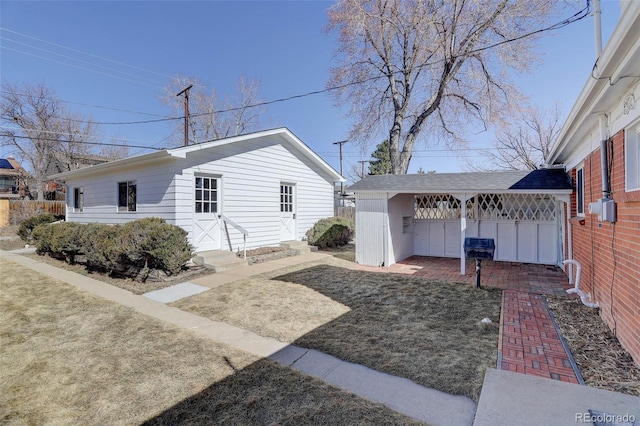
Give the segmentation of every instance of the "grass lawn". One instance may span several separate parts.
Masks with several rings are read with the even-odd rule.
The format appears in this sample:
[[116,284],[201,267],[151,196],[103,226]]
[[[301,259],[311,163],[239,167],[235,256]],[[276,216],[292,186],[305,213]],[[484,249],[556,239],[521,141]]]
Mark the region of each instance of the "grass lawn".
[[[478,326],[485,316],[499,322],[501,295],[499,290],[475,289],[468,285],[427,281],[404,275],[367,272],[348,269],[349,262],[329,257],[325,264],[307,265],[232,283],[176,302],[174,306],[217,320],[226,321],[263,335],[317,350],[394,375],[408,378],[417,383],[449,393],[468,396],[477,400],[482,384],[485,369],[496,365],[498,336],[497,329],[488,331]],[[315,315],[313,321],[308,321],[310,311]]]
[[173,424],[180,422],[203,424],[327,423],[332,424],[357,422],[411,424],[410,420],[378,404],[372,403],[280,366],[137,313],[133,310],[94,296],[5,259],[0,261],[0,424],[129,424]]

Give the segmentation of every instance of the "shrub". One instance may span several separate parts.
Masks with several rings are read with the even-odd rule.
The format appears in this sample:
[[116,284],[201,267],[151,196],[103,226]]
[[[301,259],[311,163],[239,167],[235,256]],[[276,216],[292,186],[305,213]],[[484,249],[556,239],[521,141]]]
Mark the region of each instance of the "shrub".
[[187,239],[187,232],[177,226],[168,224],[161,218],[146,218],[119,225],[112,225],[93,223],[85,225],[74,223],[67,223],[40,225],[35,228],[33,235],[37,242],[38,253],[64,259],[73,264],[76,256],[83,253],[88,268],[106,272],[116,275],[131,277],[144,281],[152,270],[162,270],[168,275],[178,274],[192,257],[192,248]]
[[322,248],[343,246],[350,242],[354,234],[354,226],[353,222],[347,219],[339,217],[332,217],[323,219],[315,223],[313,227],[306,232],[306,234],[309,244]]
[[160,269],[170,274],[178,274],[184,266],[193,256],[192,248],[187,239],[187,232],[177,226],[166,223],[164,219],[156,218],[146,218],[123,224],[122,245],[125,249],[125,254],[129,262],[144,268]]
[[89,268],[111,272],[117,270],[122,262],[124,251],[119,242],[120,225],[112,225],[91,223],[84,226],[78,234],[79,241],[82,251],[86,258],[86,263]]
[[48,253],[53,257],[65,259],[68,263],[75,264],[75,256],[82,252],[82,246],[79,240],[79,233],[83,225],[77,223],[64,222],[60,223],[50,223],[38,225],[32,232],[32,237],[36,242],[37,251],[40,253]]
[[38,225],[51,223],[60,219],[54,215],[50,213],[46,213],[34,216],[33,216],[23,221],[20,225],[17,233],[24,242],[30,242],[32,237],[32,233],[35,227],[39,226]]

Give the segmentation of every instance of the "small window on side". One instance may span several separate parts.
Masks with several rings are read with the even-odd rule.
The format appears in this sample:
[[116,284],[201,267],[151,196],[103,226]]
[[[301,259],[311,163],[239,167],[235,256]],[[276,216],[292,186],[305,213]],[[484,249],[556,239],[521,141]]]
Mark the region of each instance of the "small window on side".
[[83,187],[75,187],[74,190],[73,195],[74,193],[74,198],[73,202],[74,212],[81,212],[83,211],[84,201],[84,196]]
[[640,190],[640,123],[625,131],[625,190],[628,192]]
[[584,205],[585,207],[584,190],[584,169],[585,168],[581,167],[576,170],[576,210],[577,216],[584,216],[585,212]]

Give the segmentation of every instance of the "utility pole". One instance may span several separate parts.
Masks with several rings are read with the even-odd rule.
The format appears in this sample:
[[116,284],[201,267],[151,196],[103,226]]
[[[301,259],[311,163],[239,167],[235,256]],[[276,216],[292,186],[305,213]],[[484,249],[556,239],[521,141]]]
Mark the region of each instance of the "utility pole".
[[[340,174],[342,177],[343,173],[343,164],[342,145],[347,142],[349,141],[345,140],[343,141],[336,142],[332,143],[335,145],[339,145],[340,165]],[[340,194],[343,195],[344,191],[343,182],[341,182],[340,185]]]
[[184,144],[186,147],[189,143],[188,135],[189,135],[188,129],[189,115],[189,90],[193,87],[193,83],[186,88],[177,94],[176,96],[181,96],[184,92],[184,104],[185,116],[184,121],[185,119],[184,126]]

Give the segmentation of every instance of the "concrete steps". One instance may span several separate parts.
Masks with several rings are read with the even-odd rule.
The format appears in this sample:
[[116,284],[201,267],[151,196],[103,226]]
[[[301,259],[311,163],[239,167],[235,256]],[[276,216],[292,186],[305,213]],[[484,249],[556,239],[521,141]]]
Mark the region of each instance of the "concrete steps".
[[300,254],[312,252],[316,252],[318,250],[316,246],[312,246],[308,245],[307,241],[300,241],[292,240],[290,241],[285,241],[280,244],[281,247],[289,249],[296,250]]
[[245,260],[236,256],[234,252],[223,250],[216,250],[212,251],[198,252],[193,259],[194,263],[202,265],[214,270],[216,273],[225,271],[246,266],[248,266],[248,262]]

